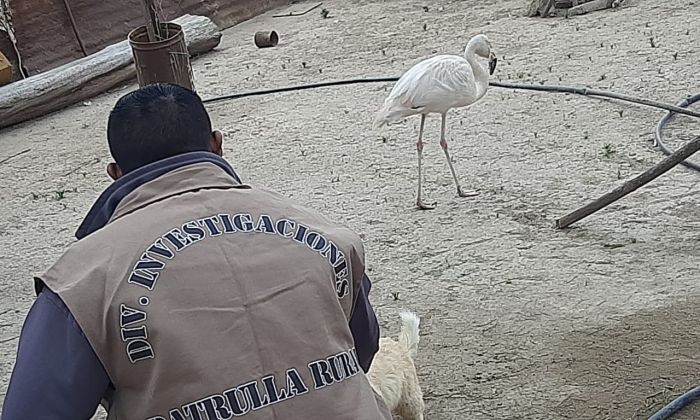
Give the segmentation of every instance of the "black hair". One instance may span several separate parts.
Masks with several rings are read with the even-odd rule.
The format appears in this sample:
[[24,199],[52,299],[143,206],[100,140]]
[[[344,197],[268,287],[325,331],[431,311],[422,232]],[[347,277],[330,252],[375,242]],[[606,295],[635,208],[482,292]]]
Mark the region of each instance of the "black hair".
[[212,133],[211,121],[200,98],[195,92],[175,84],[151,84],[129,93],[120,98],[110,114],[108,124],[108,142],[111,154],[124,174],[150,163],[184,153],[198,151],[208,151]]

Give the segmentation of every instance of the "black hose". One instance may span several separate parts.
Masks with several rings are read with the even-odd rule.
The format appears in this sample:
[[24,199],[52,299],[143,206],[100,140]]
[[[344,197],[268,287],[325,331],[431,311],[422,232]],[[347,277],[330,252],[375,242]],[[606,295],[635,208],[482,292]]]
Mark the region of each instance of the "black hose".
[[337,86],[353,84],[368,83],[394,82],[398,80],[398,77],[388,77],[386,78],[351,79],[346,80],[325,82],[310,84],[285,87],[266,90],[261,90],[220,96],[204,99],[202,103],[210,103],[247,97],[256,96],[293,91],[312,89],[333,86]]
[[700,397],[700,386],[692,389],[674,400],[649,418],[649,420],[665,420],[669,419],[687,405]]
[[[675,152],[669,148],[663,141],[663,131],[668,123],[672,120],[675,115],[674,112],[669,111],[658,123],[656,127],[655,134],[656,145],[661,149],[664,154],[669,155]],[[685,108],[694,103],[700,101],[700,93],[680,101],[676,106]],[[683,165],[700,173],[700,165],[686,160],[681,163]]]

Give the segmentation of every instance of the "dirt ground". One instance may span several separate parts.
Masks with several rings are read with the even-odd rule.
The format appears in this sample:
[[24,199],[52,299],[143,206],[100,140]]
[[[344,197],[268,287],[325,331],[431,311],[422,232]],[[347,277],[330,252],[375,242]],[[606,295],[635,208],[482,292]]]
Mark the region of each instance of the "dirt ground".
[[[365,238],[369,270],[375,284],[372,299],[387,335],[398,332],[398,309],[414,309],[423,319],[418,365],[427,405],[426,419],[642,419],[700,381],[699,335],[700,295],[697,273],[700,250],[700,175],[680,167],[565,232],[553,229],[554,220],[656,163],[663,155],[651,145],[659,110],[563,95],[527,93],[493,88],[479,104],[449,113],[447,132],[463,186],[481,191],[477,198],[457,198],[439,142],[439,117],[430,117],[426,129],[426,196],[439,202],[434,212],[415,211],[417,117],[375,133],[370,127],[373,116],[392,84],[368,84],[265,96],[210,105],[212,119],[227,137],[227,157],[246,181],[271,187],[352,227]],[[322,19],[318,10],[299,18],[272,18],[272,12],[226,31],[220,48],[194,62],[196,85],[203,96],[334,79],[399,75],[418,60],[435,53],[461,53],[470,36],[482,32],[488,34],[500,59],[495,80],[586,85],[673,103],[700,90],[700,1],[627,0],[622,8],[569,19],[523,18],[526,0],[398,1],[324,1],[330,17]],[[1,159],[29,148],[28,152],[0,164],[1,188],[0,398],[4,393],[12,370],[20,326],[34,298],[31,278],[56,260],[94,199],[109,183],[103,169],[108,160],[105,132],[107,114],[117,97],[135,87],[131,85],[52,115],[0,132]],[[678,117],[667,134],[674,148],[700,133],[700,122]],[[254,30],[276,29],[282,38],[277,48],[258,50],[252,43]],[[700,406],[677,418],[700,418]]]

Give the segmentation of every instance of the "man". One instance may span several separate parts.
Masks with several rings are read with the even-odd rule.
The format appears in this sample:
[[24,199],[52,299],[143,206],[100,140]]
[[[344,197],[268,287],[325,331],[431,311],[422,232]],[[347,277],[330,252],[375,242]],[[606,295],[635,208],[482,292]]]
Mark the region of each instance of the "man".
[[122,97],[110,114],[107,139],[114,161],[106,170],[115,181],[92,207],[76,234],[78,239],[51,269],[36,279],[38,297],[25,322],[19,344],[18,355],[4,405],[2,420],[36,419],[47,420],[90,419],[101,401],[109,411],[109,419],[147,420],[296,419],[391,419],[385,405],[374,393],[365,375],[378,348],[379,328],[367,296],[371,285],[364,273],[363,245],[354,233],[277,194],[243,184],[222,156],[222,134],[212,130],[209,117],[196,93],[174,85],[150,85]]

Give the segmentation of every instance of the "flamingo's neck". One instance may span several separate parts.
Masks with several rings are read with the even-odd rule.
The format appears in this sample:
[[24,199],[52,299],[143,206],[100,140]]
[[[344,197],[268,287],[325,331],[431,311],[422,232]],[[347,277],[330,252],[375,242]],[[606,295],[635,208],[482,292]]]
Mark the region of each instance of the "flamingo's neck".
[[489,74],[487,70],[480,62],[474,50],[477,49],[471,44],[467,46],[465,53],[465,57],[472,69],[475,79],[477,90],[477,98],[481,98],[486,92],[489,82]]

